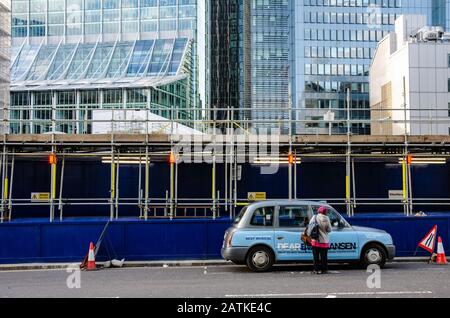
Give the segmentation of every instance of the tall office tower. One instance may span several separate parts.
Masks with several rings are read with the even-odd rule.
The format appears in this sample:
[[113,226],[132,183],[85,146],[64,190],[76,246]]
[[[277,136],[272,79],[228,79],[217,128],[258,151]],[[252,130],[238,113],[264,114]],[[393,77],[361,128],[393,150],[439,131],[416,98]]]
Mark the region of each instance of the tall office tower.
[[211,116],[219,120],[236,119],[238,114],[237,112],[227,112],[228,109],[238,109],[239,105],[239,5],[238,0],[210,0],[209,15],[210,13],[209,27],[210,37],[210,104],[212,108],[219,109],[216,114],[212,113]]
[[248,125],[243,125],[255,128],[280,128],[285,134],[290,129],[286,121],[289,117],[289,108],[290,102],[289,93],[290,53],[290,38],[291,0],[240,0],[240,32],[242,36],[240,40],[240,106],[242,110],[240,118],[245,123],[252,123]]
[[[12,35],[13,39],[11,77],[11,133],[40,133],[53,132],[76,133],[106,133],[111,131],[140,132],[164,131],[166,124],[145,125],[144,121],[151,119],[158,121],[175,119],[194,129],[192,122],[202,118],[201,108],[206,104],[205,86],[206,82],[206,1],[186,0],[12,0]],[[134,124],[113,125],[112,119],[120,120],[121,118]],[[111,119],[111,124],[100,123]]]
[[346,120],[348,116],[346,98],[346,91],[350,90],[350,104],[351,132],[355,134],[370,134],[370,125],[368,72],[372,57],[379,41],[390,32],[394,31],[394,22],[401,14],[427,14],[429,25],[448,27],[448,0],[306,0],[292,1],[295,10],[292,33],[293,40],[291,49],[295,57],[292,61],[292,70],[293,99],[297,120],[303,122],[295,127],[298,134],[324,133],[342,134],[347,132]]
[[10,0],[0,0],[0,117],[3,121],[3,124],[0,125],[0,134],[7,133],[8,129],[7,125],[7,120],[9,105],[10,73],[10,30],[11,26],[10,11]]

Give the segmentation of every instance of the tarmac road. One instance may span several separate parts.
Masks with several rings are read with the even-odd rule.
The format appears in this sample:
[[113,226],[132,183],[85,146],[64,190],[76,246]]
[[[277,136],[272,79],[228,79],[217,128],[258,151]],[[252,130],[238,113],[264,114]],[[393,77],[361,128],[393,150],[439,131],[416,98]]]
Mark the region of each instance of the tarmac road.
[[[17,297],[118,297],[122,298],[132,297],[207,298],[211,297],[230,298],[289,298],[326,297],[330,298],[351,297],[416,297],[421,298],[450,297],[450,267],[417,263],[393,263],[381,272],[381,288],[369,289],[367,281],[371,273],[345,266],[331,266],[329,275],[312,276],[310,266],[279,266],[273,272],[260,274],[251,273],[243,266],[174,267],[106,269],[93,272],[79,272],[80,282],[79,288],[67,288],[67,279],[73,287],[77,287],[76,273],[68,273],[64,270],[6,271],[0,271],[0,298]],[[370,279],[372,283],[377,281]]]

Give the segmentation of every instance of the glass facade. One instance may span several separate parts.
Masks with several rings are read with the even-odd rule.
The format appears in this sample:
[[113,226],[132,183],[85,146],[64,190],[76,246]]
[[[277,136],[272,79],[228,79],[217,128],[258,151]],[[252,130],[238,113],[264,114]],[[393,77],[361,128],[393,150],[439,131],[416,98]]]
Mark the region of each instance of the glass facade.
[[[207,103],[200,87],[204,87],[206,67],[199,62],[206,53],[206,47],[197,40],[205,37],[204,28],[198,28],[199,21],[204,21],[206,13],[199,9],[201,1],[192,0],[12,0],[12,14],[13,58],[11,64],[12,93],[11,132],[16,133],[44,133],[52,131],[71,133],[90,133],[93,128],[83,122],[92,119],[92,109],[141,109],[143,105],[157,115],[181,119],[200,119],[204,114],[198,110]],[[180,109],[171,112],[170,106]]]
[[[378,42],[390,32],[394,30],[394,23],[397,17],[403,14],[418,14],[427,15],[429,25],[448,27],[448,0],[304,0],[293,1],[295,15],[293,31],[292,51],[295,57],[292,61],[293,98],[296,116],[299,123],[296,127],[297,133],[328,133],[330,127],[323,120],[327,112],[333,112],[336,120],[347,118],[346,91],[351,90],[350,118],[355,121],[350,129],[354,134],[370,134],[370,123],[364,122],[370,118],[368,74],[371,61]],[[330,131],[334,134],[347,133],[347,125],[334,122]],[[322,123],[318,124],[319,119]]]
[[[8,114],[9,102],[10,71],[10,25],[10,4],[9,0],[0,0],[0,119],[7,119]],[[5,133],[8,128],[1,124],[0,129],[0,133]]]
[[289,119],[289,104],[290,34],[291,4],[290,0],[240,0],[240,31],[243,35],[240,39],[240,89],[241,117],[246,123],[251,121],[252,125],[246,125],[257,129],[264,128],[279,128],[286,133],[288,129],[288,124],[279,122]]
[[[157,115],[169,118],[184,119],[195,119],[198,115],[193,106],[194,95],[190,84],[192,80],[188,59],[192,46],[192,41],[184,37],[172,40],[167,39],[112,43],[47,45],[39,47],[28,45],[22,46],[12,64],[11,73],[12,82],[10,127],[12,133],[46,133],[52,131],[51,123],[55,122],[55,131],[67,133],[91,133],[92,123],[86,124],[82,122],[92,120],[92,111],[96,109],[146,109]],[[166,84],[159,83],[163,79]],[[51,111],[56,108],[56,113]]]
[[12,91],[11,96],[10,121],[10,132],[14,134],[40,134],[54,131],[62,133],[77,134],[90,134],[95,130],[99,131],[103,123],[93,121],[94,116],[104,110],[122,110],[145,111],[166,118],[172,118],[183,123],[187,126],[192,126],[188,123],[193,120],[196,115],[189,106],[190,101],[188,95],[188,80],[184,79],[170,84],[162,85],[156,88],[119,88],[85,89],[50,91]]
[[[237,109],[239,105],[239,21],[238,0],[210,0],[210,64],[210,72],[211,76],[210,81],[211,106],[216,109],[225,109],[230,108]],[[232,116],[236,119],[237,112],[228,113],[225,111],[217,111],[216,114],[211,114],[212,118],[216,117],[220,121]]]
[[167,37],[194,35],[197,25],[197,0],[73,0],[69,1],[63,0],[12,0],[12,33],[14,37],[47,37],[50,42],[58,37],[66,36],[72,38],[97,39],[99,34],[104,38],[118,38]]

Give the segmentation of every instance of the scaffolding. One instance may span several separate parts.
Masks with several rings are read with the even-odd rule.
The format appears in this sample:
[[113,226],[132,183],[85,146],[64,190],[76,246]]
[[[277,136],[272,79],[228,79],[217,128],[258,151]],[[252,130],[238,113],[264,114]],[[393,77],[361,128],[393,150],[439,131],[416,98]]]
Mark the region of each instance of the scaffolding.
[[[297,199],[302,192],[297,187],[297,178],[302,176],[296,170],[305,162],[324,160],[346,163],[346,176],[342,183],[345,188],[346,198],[308,198],[308,200],[326,201],[331,204],[345,206],[349,216],[354,215],[357,205],[403,205],[405,215],[412,215],[415,206],[450,205],[450,199],[424,199],[412,197],[411,166],[432,161],[447,160],[450,156],[450,136],[329,136],[325,135],[307,136],[278,136],[266,145],[271,149],[266,159],[261,157],[257,147],[273,138],[268,136],[218,135],[213,134],[196,136],[195,141],[201,152],[187,153],[185,136],[164,134],[113,134],[104,135],[67,135],[61,134],[39,135],[2,135],[2,150],[0,158],[2,187],[0,209],[2,222],[12,220],[14,206],[25,206],[44,205],[49,207],[49,221],[63,220],[65,206],[101,205],[110,207],[110,220],[120,218],[120,210],[132,206],[138,206],[142,220],[154,218],[204,217],[213,218],[228,216],[233,219],[238,208],[250,204],[249,198],[238,197],[239,164],[248,163],[260,165],[275,164],[289,167],[289,180],[286,186],[289,190],[289,198],[270,198],[275,199]],[[402,166],[402,197],[395,202],[390,199],[359,198],[356,194],[355,183],[355,161],[376,160],[398,164]],[[94,158],[110,165],[110,193],[103,198],[84,199],[64,197],[65,161],[73,159]],[[48,159],[50,176],[49,196],[37,201],[29,198],[13,198],[14,170],[16,160],[24,158]],[[207,155],[211,166],[211,191],[209,199],[178,198],[178,166],[185,154],[201,161]],[[170,186],[164,198],[149,198],[151,183],[151,162],[169,162]],[[138,185],[140,195],[136,198],[125,198],[120,195],[121,166],[138,165]],[[220,162],[225,175],[224,195],[217,191],[217,170]],[[194,210],[193,215],[187,212]]]

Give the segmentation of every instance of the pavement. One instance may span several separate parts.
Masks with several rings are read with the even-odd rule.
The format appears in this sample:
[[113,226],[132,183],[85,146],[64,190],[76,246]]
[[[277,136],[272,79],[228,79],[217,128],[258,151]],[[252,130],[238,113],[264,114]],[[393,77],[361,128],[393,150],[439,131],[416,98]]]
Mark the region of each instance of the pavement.
[[375,297],[379,298],[410,297],[419,298],[450,297],[450,266],[429,265],[423,262],[393,262],[379,273],[368,273],[367,271],[343,265],[331,266],[329,275],[311,275],[311,265],[288,265],[276,266],[273,272],[259,274],[250,272],[246,267],[226,265],[142,267],[130,267],[119,269],[106,269],[93,272],[82,272],[64,269],[8,270],[0,271],[0,298],[19,297],[27,297],[51,298],[55,297],[82,298],[102,297],[111,298],[127,298],[131,297],[148,298],[181,298],[185,301],[190,298],[208,298],[213,297],[234,299],[295,298],[334,298]]
[[[232,262],[221,259],[215,260],[194,260],[172,261],[126,261],[123,266],[129,268],[142,267],[175,267],[198,266],[212,266],[233,265]],[[0,264],[0,271],[25,270],[40,270],[63,269],[73,265],[73,263],[23,263],[19,264]],[[426,257],[397,257],[394,262],[428,262],[430,258]],[[101,265],[103,264],[98,262],[97,264]]]

